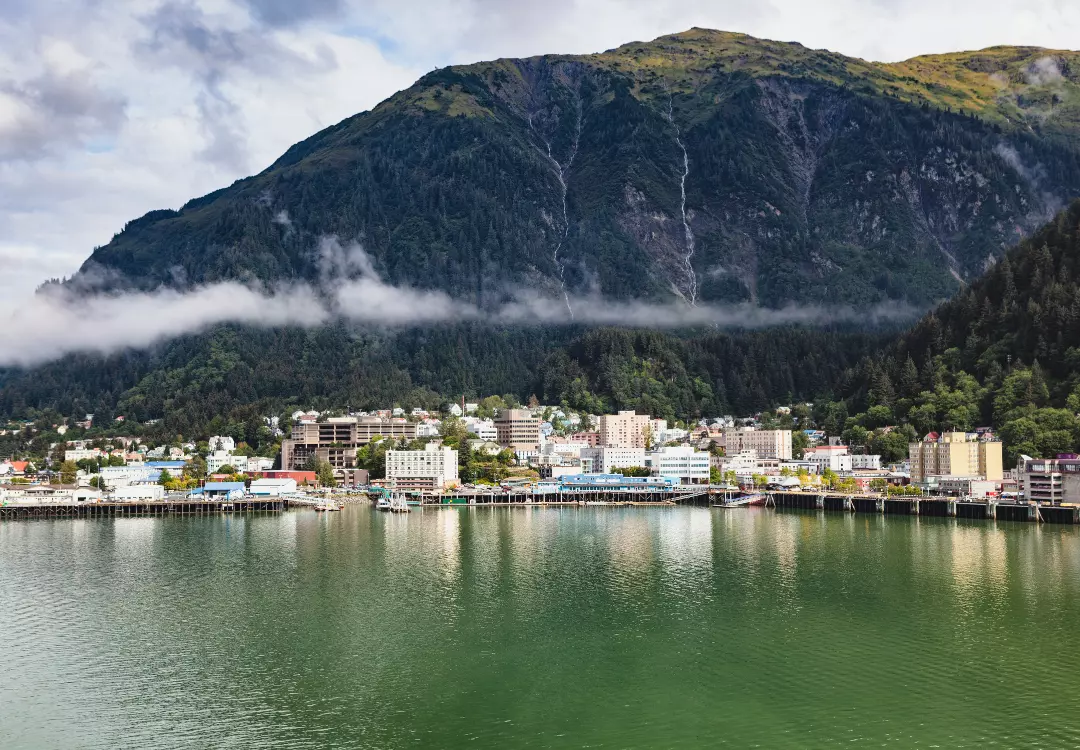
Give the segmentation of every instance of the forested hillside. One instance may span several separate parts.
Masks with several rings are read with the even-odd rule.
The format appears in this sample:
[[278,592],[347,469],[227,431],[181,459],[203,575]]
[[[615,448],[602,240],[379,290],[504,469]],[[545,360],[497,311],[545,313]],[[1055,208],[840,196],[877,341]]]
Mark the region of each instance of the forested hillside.
[[209,334],[181,339],[148,352],[107,358],[69,357],[28,373],[0,372],[0,415],[27,417],[94,414],[101,425],[122,414],[129,426],[160,419],[154,430],[165,436],[206,434],[214,422],[244,421],[293,408],[384,408],[390,405],[441,407],[450,399],[508,393],[523,402],[532,394],[544,401],[597,412],[635,408],[670,419],[755,411],[780,401],[832,395],[841,376],[884,341],[884,335],[791,328],[729,334],[696,331],[679,335],[616,329],[498,328],[479,325],[438,327],[387,333],[360,334],[341,325],[311,332],[293,329],[265,332],[225,326]]
[[130,286],[187,285],[226,279],[324,279],[316,248],[325,234],[362,242],[380,274],[391,283],[441,290],[487,307],[524,288],[552,297],[600,293],[611,298],[683,299],[689,302],[751,300],[766,307],[809,301],[866,305],[899,298],[924,306],[953,294],[960,279],[975,279],[996,256],[1049,219],[1066,200],[1080,195],[1080,62],[1076,53],[1027,48],[1001,48],[883,65],[740,35],[696,29],[594,55],[503,60],[438,70],[376,107],[298,143],[265,172],[188,203],[180,211],[158,210],[130,223],[107,245],[95,251],[78,279],[84,285]]
[[1039,456],[1080,450],[1080,288],[1080,204],[1078,200],[1046,227],[1008,253],[987,275],[930,314],[897,340],[884,356],[865,360],[846,388],[847,404],[858,411],[850,425],[858,438],[862,429],[909,421],[919,433],[940,429],[970,429],[980,425],[996,425],[1012,459],[1022,453]]

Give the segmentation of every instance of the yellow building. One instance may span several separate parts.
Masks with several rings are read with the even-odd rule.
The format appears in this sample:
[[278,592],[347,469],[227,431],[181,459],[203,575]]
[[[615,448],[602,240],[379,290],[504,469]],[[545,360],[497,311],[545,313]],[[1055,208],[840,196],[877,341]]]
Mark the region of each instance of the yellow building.
[[911,482],[924,482],[928,476],[981,478],[991,481],[1002,481],[1003,474],[1002,443],[995,441],[980,441],[964,432],[943,433],[935,439],[909,444]]

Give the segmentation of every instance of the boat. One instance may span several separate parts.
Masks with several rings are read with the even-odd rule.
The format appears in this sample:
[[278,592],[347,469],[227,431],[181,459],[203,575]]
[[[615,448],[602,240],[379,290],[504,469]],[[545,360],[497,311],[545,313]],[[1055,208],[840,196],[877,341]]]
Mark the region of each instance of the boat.
[[768,498],[766,494],[754,494],[752,495],[746,495],[739,497],[728,499],[721,503],[712,503],[713,507],[735,508],[736,507],[761,507],[766,505]]
[[379,497],[376,503],[376,509],[380,511],[384,511],[388,512],[392,510],[392,505],[390,499],[385,497]]
[[408,513],[411,512],[404,494],[396,494],[391,497],[389,511],[397,513]]
[[331,512],[343,510],[344,504],[331,501],[320,501],[315,504],[314,509],[318,512]]

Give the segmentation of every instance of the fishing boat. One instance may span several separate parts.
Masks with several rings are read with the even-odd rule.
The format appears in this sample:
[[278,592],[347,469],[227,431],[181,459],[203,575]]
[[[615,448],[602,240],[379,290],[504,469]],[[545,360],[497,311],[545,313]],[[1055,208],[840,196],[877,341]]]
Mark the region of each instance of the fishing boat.
[[406,498],[404,494],[394,494],[390,500],[390,511],[396,513],[409,513],[410,509],[408,506]]
[[335,502],[328,500],[321,500],[313,508],[318,512],[331,512],[343,510],[344,504]]
[[392,510],[392,504],[390,498],[382,497],[377,499],[376,506],[376,510],[388,512]]

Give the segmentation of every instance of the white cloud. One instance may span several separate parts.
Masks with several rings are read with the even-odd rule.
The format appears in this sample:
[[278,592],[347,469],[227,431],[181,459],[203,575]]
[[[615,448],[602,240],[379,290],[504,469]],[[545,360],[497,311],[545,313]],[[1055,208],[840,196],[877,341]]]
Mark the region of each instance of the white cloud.
[[569,298],[576,312],[572,319],[562,300],[541,297],[528,290],[520,290],[514,299],[497,310],[482,310],[439,291],[390,286],[379,277],[372,262],[358,243],[343,245],[334,237],[323,237],[316,248],[321,276],[321,289],[299,284],[266,288],[225,281],[184,292],[167,289],[150,292],[84,296],[66,287],[52,287],[25,303],[0,306],[0,366],[32,366],[74,352],[111,353],[127,349],[139,349],[178,336],[198,332],[219,323],[239,323],[260,327],[319,326],[334,318],[365,326],[394,327],[462,322],[520,325],[594,325],[664,328],[712,327],[749,329],[790,324],[818,325],[912,318],[918,312],[907,305],[884,305],[868,312],[833,306],[828,308],[791,306],[777,310],[744,305],[729,306],[611,302],[598,297]]
[[[875,59],[898,60],[918,54],[1009,44],[1072,48],[1080,37],[1080,3],[1057,0],[958,0],[948,3],[931,0],[558,0],[519,2],[492,0],[160,0],[41,0],[0,4],[0,222],[4,254],[20,253],[19,270],[0,273],[0,299],[26,295],[41,279],[74,271],[95,245],[103,244],[128,221],[154,208],[174,207],[267,166],[293,143],[356,112],[368,109],[434,66],[505,56],[592,52],[697,26],[739,31]],[[1031,71],[1040,81],[1055,73],[1047,64]]]

